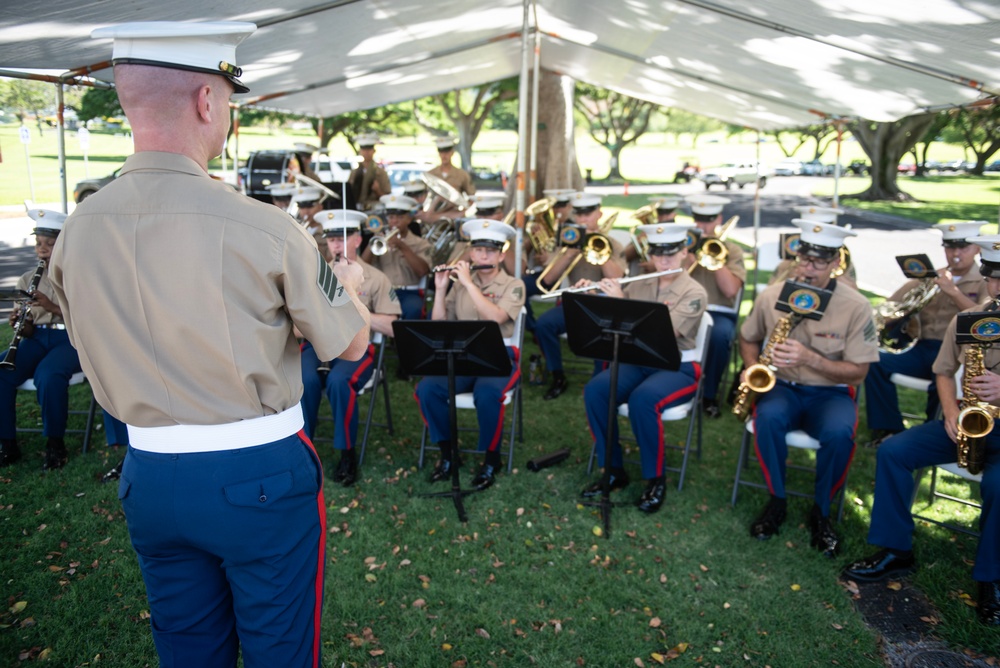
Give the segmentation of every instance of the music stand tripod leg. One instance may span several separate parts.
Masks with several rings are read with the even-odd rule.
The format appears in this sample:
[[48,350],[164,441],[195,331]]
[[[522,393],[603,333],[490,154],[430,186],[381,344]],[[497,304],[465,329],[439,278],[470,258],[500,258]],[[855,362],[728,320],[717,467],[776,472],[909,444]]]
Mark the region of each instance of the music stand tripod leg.
[[614,504],[610,501],[611,481],[611,464],[615,459],[613,455],[614,451],[618,447],[617,430],[617,388],[619,364],[617,354],[619,343],[619,335],[615,332],[613,345],[614,355],[610,367],[610,378],[608,418],[605,447],[605,465],[602,477],[602,490],[600,502],[585,504],[600,507],[605,537],[609,539],[611,528],[611,509]]

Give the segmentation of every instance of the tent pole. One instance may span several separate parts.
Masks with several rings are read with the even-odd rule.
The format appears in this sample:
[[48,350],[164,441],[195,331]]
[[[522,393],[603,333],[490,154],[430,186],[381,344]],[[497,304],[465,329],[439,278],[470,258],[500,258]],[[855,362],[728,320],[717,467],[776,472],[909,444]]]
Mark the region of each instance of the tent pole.
[[[760,206],[761,172],[760,156],[761,136],[760,131],[756,130],[756,186],[754,195],[753,216],[753,239],[754,251],[753,290],[752,289],[753,300],[757,298],[756,288],[758,280],[759,250]],[[739,317],[739,310],[741,305],[737,305],[737,321]]]
[[527,143],[527,113],[528,95],[527,84],[529,69],[529,53],[528,40],[531,0],[523,0],[523,21],[521,35],[521,52],[522,58],[519,82],[518,143],[518,153],[515,198],[516,215],[515,260],[515,278],[521,278],[522,270],[522,251],[525,220],[524,214],[525,204],[525,179]]
[[842,145],[843,125],[842,121],[835,121],[836,133],[836,161],[834,174],[835,178],[834,185],[833,201],[832,204],[834,208],[839,208],[839,185],[841,173],[841,153]]
[[58,159],[60,175],[62,213],[68,213],[68,207],[67,188],[68,190],[66,166],[65,131],[64,114],[64,94],[63,83],[56,83],[57,103],[58,143]]
[[537,158],[538,136],[537,138],[540,65],[540,33],[537,29],[537,0],[533,1],[535,17],[533,74],[532,79],[530,139],[531,143],[530,154],[530,176],[528,190],[528,196],[533,203],[540,195],[538,187]]

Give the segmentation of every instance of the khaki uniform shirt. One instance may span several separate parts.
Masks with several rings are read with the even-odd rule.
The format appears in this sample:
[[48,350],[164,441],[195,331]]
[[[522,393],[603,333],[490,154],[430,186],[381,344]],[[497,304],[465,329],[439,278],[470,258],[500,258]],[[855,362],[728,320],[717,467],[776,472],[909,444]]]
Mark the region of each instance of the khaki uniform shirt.
[[365,322],[316,249],[311,235],[279,209],[239,194],[228,185],[212,180],[194,161],[180,154],[146,151],[128,157],[117,179],[81,204],[67,220],[54,248],[51,265],[52,280],[73,343],[99,403],[118,419],[137,427],[223,424],[280,413],[296,405],[302,394],[300,353],[293,324],[312,342],[321,360],[339,357]]
[[[859,292],[843,284],[837,284],[822,320],[803,319],[792,330],[788,337],[800,342],[830,361],[846,361],[858,364],[878,362],[879,354],[870,304]],[[751,342],[760,342],[762,349],[779,319],[790,314],[774,309],[782,290],[782,284],[769,287],[760,294],[740,331],[743,338]],[[801,366],[792,368],[782,367],[775,372],[779,379],[814,386],[832,386],[837,384],[809,367]]]
[[461,168],[452,166],[447,168],[447,172],[440,164],[427,172],[433,175],[443,179],[460,193],[471,195],[475,194],[476,190],[473,180],[470,174]]
[[[569,285],[572,286],[581,279],[585,279],[597,282],[603,279],[602,265],[593,265],[588,262],[582,257],[569,274]],[[612,253],[611,257],[607,262],[615,262],[627,275],[627,262],[625,258],[625,247],[614,238],[608,237],[611,243]],[[558,248],[554,253],[559,253]]]
[[659,289],[659,279],[652,279],[631,282],[622,287],[626,299],[663,303],[669,307],[671,320],[680,350],[689,350],[695,348],[695,339],[701,318],[707,307],[707,294],[704,287],[685,273],[678,275],[664,291]]
[[359,258],[355,260],[361,267],[363,271],[363,281],[358,294],[360,300],[371,312],[386,315],[401,315],[401,308],[396,294],[391,282],[385,274]]
[[[422,277],[417,274],[399,251],[389,249],[386,253],[380,256],[373,256],[371,264],[385,274],[396,288],[412,287],[418,284]],[[433,246],[423,238],[412,233],[408,233],[406,237],[400,239],[414,252],[427,262],[428,266],[432,266],[432,260]]]
[[[939,291],[917,315],[920,325],[920,338],[928,340],[941,340],[950,321],[960,311],[952,299]],[[978,304],[989,297],[986,281],[982,276],[977,265],[974,264],[971,270],[956,282],[959,291]],[[899,289],[888,298],[892,301],[899,301],[911,289],[916,287],[921,281],[914,279],[908,281]]]
[[[965,352],[967,345],[959,346],[956,342],[957,317],[952,317],[943,334],[942,345],[932,368],[934,374],[939,375],[954,377],[965,360]],[[986,369],[997,372],[1000,365],[1000,346],[995,345],[984,350],[984,365]],[[983,311],[991,300],[987,297],[974,307],[961,312],[972,312]]]
[[[473,283],[482,290],[483,295],[509,315],[510,319],[500,326],[502,336],[507,338],[513,335],[514,323],[525,303],[525,287],[523,281],[510,276],[501,269],[489,282],[484,284],[478,271],[473,277]],[[481,320],[478,311],[467,289],[457,281],[449,291],[445,302],[447,320]]]
[[[32,306],[31,310],[32,322],[37,325],[64,324],[63,318],[38,306]],[[58,302],[54,287],[49,277],[48,267],[43,274],[38,286],[37,290],[45,295],[54,302]],[[34,267],[19,278],[16,287],[17,289],[27,291],[35,271]]]
[[[379,196],[391,194],[391,186],[389,178],[385,170],[381,167],[374,163],[370,166],[360,165],[353,170],[349,177],[349,183],[352,188],[357,188],[356,193],[357,204],[360,209],[367,210],[379,203]],[[380,194],[373,193],[373,186],[377,182]]]
[[[786,259],[781,261],[775,269],[768,281],[768,285],[772,285],[776,283],[783,283],[791,278],[796,262],[790,259]],[[857,273],[853,262],[848,264],[846,275],[857,286]]]
[[[692,277],[704,287],[708,295],[708,303],[711,305],[727,307],[731,309],[737,309],[739,305],[735,304],[735,298],[726,298],[718,287],[715,277],[715,273],[697,265],[691,273]],[[725,267],[731,271],[741,282],[745,283],[746,277],[746,269],[744,265],[743,250],[740,245],[725,240],[724,244],[728,252]]]

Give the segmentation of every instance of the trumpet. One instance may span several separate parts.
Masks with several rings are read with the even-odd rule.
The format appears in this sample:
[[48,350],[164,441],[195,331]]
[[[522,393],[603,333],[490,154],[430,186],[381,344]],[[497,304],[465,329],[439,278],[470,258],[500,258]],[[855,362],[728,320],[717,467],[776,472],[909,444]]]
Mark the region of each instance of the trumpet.
[[[672,269],[629,277],[625,277],[620,279],[616,279],[619,285],[624,285],[633,282],[657,278],[667,275],[677,274],[684,271],[681,269]],[[565,289],[547,293],[541,296],[540,299],[552,299],[568,293],[580,293],[600,289],[600,284],[595,284],[579,287]]]
[[369,248],[374,255],[381,256],[387,253],[390,248],[387,243],[389,239],[399,234],[399,228],[394,228],[384,235],[377,235],[372,238],[369,243]]
[[558,254],[554,256],[539,275],[536,282],[539,289],[543,294],[548,294],[565,279],[566,279],[581,259],[594,266],[603,266],[612,256],[612,244],[610,238],[600,233],[591,233],[584,237],[583,246],[579,253],[567,266],[557,280],[552,283],[552,288],[546,288],[543,281],[557,261],[564,256],[570,247],[563,246]]
[[729,234],[740,218],[737,214],[725,222],[718,237],[709,237],[704,239],[695,254],[695,263],[688,269],[689,273],[693,272],[696,267],[700,266],[712,272],[717,271],[725,266],[728,256],[728,250],[724,243]]

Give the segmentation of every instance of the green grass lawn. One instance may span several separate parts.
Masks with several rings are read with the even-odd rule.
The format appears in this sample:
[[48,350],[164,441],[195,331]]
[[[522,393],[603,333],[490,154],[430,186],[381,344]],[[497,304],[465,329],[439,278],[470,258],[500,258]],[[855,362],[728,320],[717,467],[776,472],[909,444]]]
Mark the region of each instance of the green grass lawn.
[[[843,556],[829,561],[810,547],[805,520],[811,501],[791,499],[788,521],[774,540],[759,543],[748,536],[748,526],[766,501],[762,491],[743,489],[736,507],[729,505],[742,427],[731,415],[705,424],[702,459],[692,458],[683,492],[671,488],[661,512],[648,517],[627,505],[613,509],[611,537],[595,535],[601,521],[594,509],[579,505],[578,492],[594,478],[585,472],[591,445],[580,394],[587,375],[570,375],[572,389],[555,402],[541,401],[545,386],[524,386],[524,443],[517,443],[513,474],[502,474],[493,488],[465,499],[470,522],[461,525],[449,500],[420,498],[421,493],[441,490],[425,481],[430,470],[417,471],[421,426],[410,383],[394,379],[395,360],[388,361],[395,434],[373,427],[360,481],[349,490],[327,482],[329,542],[323,627],[324,666],[407,667],[472,666],[655,666],[662,661],[677,666],[882,666],[877,637],[854,610],[850,595],[837,581],[840,567],[872,549],[864,542],[872,499],[875,452],[858,447],[849,479],[845,519],[837,528],[844,540]],[[107,452],[99,433],[89,454],[80,454],[78,440],[70,438],[71,457],[65,469],[44,475],[40,470],[43,441],[38,435],[21,439],[26,458],[0,473],[0,542],[4,547],[1,590],[7,605],[0,615],[0,664],[13,666],[44,657],[57,666],[156,666],[144,589],[113,484],[101,485],[98,478],[120,455]],[[938,609],[936,631],[947,643],[1000,657],[1000,632],[979,626],[969,602],[976,589],[970,575],[976,540],[919,522],[915,543],[921,567],[912,579]],[[526,470],[527,459],[565,447],[572,451],[568,462],[536,473]],[[34,396],[19,396],[18,417],[21,426],[39,422]],[[930,512],[973,524],[975,513],[940,501]],[[329,422],[323,425],[316,443],[330,474],[336,461],[325,438],[332,434]],[[632,486],[614,495],[625,502],[636,499],[643,486],[634,465]],[[75,387],[73,405],[84,409],[90,397],[86,387]],[[681,443],[683,426],[667,424],[668,442]],[[809,490],[811,477],[790,477],[789,486]],[[462,484],[467,484],[477,462],[467,456]],[[968,485],[947,482],[949,491],[969,495]],[[920,409],[916,392],[903,402],[910,411]],[[858,442],[869,440],[862,413]],[[523,360],[539,350],[528,341]],[[462,424],[471,424],[471,411],[461,411]]]

